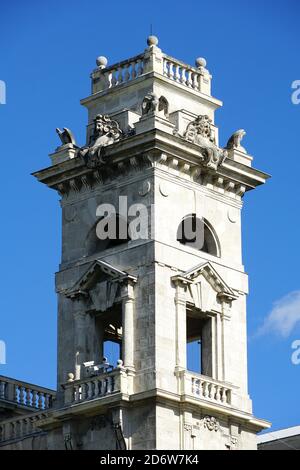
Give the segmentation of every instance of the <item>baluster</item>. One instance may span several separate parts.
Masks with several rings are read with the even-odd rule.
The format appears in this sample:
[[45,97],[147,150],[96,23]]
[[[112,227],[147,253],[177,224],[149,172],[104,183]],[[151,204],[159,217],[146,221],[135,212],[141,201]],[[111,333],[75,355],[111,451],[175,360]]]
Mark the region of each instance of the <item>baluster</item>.
[[10,425],[10,433],[9,437],[12,439],[16,438],[15,437],[15,422],[11,422]]
[[168,76],[168,61],[165,59],[163,59],[163,74]]
[[99,395],[99,382],[96,378],[94,381],[94,397],[98,397]]
[[125,65],[124,81],[127,82],[130,80],[130,64],[129,64]]
[[51,395],[47,393],[46,392],[45,397],[44,408],[47,409],[49,409],[51,406]]
[[92,399],[93,398],[94,390],[94,385],[93,381],[90,381],[88,384],[88,399]]
[[228,388],[225,392],[226,402],[227,404],[231,404],[231,390],[229,389]]
[[208,397],[208,383],[204,381],[203,382],[203,397],[206,398]]
[[114,86],[113,83],[113,71],[111,71],[107,73],[107,78],[108,88],[110,88]]
[[196,89],[197,87],[197,74],[194,72],[191,73],[192,81],[192,88]]
[[221,397],[221,396],[220,392],[221,388],[220,386],[216,385],[216,392],[215,397],[216,401],[220,401]]
[[27,406],[31,406],[31,389],[27,388],[26,391],[26,404]]
[[203,395],[203,386],[204,382],[200,379],[199,380],[199,397],[202,397]]
[[119,84],[123,82],[123,71],[122,67],[119,67],[118,70],[117,80],[117,84]]
[[180,67],[177,63],[175,66],[175,73],[174,75],[175,81],[180,82]]
[[14,401],[18,403],[19,403],[19,389],[18,385],[14,385],[14,390],[15,388],[14,394],[14,398],[15,396]]
[[173,64],[172,62],[169,62],[169,67],[168,76],[170,79],[174,79],[174,75]]
[[187,84],[187,70],[185,68],[181,67],[181,72],[180,83],[181,83],[185,85]]
[[43,392],[38,392],[38,407],[39,409],[43,409],[44,399],[43,401],[44,396]]
[[111,75],[111,85],[112,87],[116,85],[117,83],[117,72],[116,70],[112,70]]
[[80,387],[80,401],[81,401],[85,400],[86,390],[86,388],[85,383],[82,383]]
[[79,385],[75,385],[73,389],[73,401],[78,402],[80,401],[80,394]]
[[38,407],[37,404],[37,392],[38,391],[34,390],[32,392],[32,406],[36,408]]
[[191,383],[191,393],[194,394],[195,392],[195,380],[192,376]]
[[89,393],[89,385],[86,381],[83,385],[83,398],[84,400],[88,399]]
[[136,67],[137,63],[136,62],[132,62],[131,67],[131,79],[135,79],[137,75]]
[[22,421],[22,435],[27,435],[29,432],[28,428],[29,426],[29,420],[26,418],[25,417]]
[[20,389],[20,404],[26,404],[26,391],[24,386],[21,386]]
[[187,70],[186,73],[187,76],[186,83],[187,86],[190,87],[192,86],[192,72],[191,70]]
[[137,64],[137,76],[138,76],[142,75],[143,71],[143,63],[142,59],[138,59]]
[[110,375],[107,379],[107,388],[106,392],[107,394],[112,392],[112,378]]

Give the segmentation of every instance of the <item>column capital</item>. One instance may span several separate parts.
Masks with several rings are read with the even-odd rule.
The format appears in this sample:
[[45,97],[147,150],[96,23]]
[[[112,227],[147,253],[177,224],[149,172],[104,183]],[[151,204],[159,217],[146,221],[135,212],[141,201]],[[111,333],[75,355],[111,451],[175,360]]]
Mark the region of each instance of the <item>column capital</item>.
[[132,276],[129,276],[125,278],[120,282],[121,288],[121,296],[122,300],[134,300],[134,287],[137,281],[137,279],[136,278]]

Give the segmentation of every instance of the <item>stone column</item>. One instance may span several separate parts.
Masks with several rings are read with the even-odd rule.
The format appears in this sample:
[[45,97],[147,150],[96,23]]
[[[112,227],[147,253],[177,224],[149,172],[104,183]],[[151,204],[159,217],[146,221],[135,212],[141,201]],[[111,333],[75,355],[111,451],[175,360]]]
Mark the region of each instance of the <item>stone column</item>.
[[82,379],[82,364],[87,360],[86,355],[86,317],[85,304],[83,298],[75,298],[74,301],[74,341],[75,363],[75,380]]
[[185,292],[186,286],[180,280],[176,280],[176,291],[175,298],[176,318],[176,369],[186,369],[187,365],[186,350],[187,337],[186,326],[186,303]]
[[123,284],[121,289],[122,305],[122,356],[124,368],[134,371],[134,284],[131,280],[127,279]]
[[229,332],[228,328],[231,317],[231,302],[228,298],[220,296],[222,303],[222,310],[221,317],[219,321],[219,332],[220,338],[219,340],[221,348],[220,352],[221,354],[221,375],[219,378],[219,380],[227,381],[228,379],[227,375],[226,352],[230,350]]

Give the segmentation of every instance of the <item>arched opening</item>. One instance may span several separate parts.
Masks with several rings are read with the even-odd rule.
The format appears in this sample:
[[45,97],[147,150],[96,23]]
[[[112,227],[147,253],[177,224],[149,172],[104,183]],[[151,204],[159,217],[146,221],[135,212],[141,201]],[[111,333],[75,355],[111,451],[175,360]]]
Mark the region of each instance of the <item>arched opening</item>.
[[118,214],[114,214],[107,217],[101,217],[94,225],[89,232],[86,241],[86,245],[87,257],[95,253],[124,244],[131,240],[129,233],[129,226],[126,220]]
[[196,214],[189,214],[183,218],[178,228],[177,233],[177,240],[182,244],[196,249],[214,256],[220,256],[220,252],[219,245],[216,235],[212,227],[206,219],[202,218],[196,217]]

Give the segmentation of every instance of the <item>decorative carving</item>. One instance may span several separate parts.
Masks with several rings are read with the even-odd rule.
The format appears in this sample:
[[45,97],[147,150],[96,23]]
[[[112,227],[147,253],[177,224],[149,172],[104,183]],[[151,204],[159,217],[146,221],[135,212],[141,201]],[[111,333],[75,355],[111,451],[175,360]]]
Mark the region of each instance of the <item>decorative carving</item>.
[[203,159],[203,164],[209,168],[216,170],[220,164],[222,164],[225,159],[227,155],[227,151],[225,149],[221,149],[216,145],[214,133],[211,125],[212,121],[207,115],[199,115],[195,120],[190,122],[187,126],[186,130],[183,136],[185,139],[201,147],[201,152]]
[[142,114],[143,116],[147,114],[154,113],[155,113],[158,107],[159,103],[159,102],[158,98],[156,94],[152,92],[149,92],[144,98],[142,104]]
[[164,96],[162,96],[159,98],[158,109],[159,113],[162,113],[166,119],[169,115],[169,104],[167,100]]
[[119,125],[116,121],[110,119],[110,117],[106,115],[98,114],[94,120],[94,128],[93,133],[90,139],[90,146],[82,147],[79,151],[79,155],[83,158],[85,162],[87,167],[91,168],[95,168],[99,166],[99,164],[104,163],[103,156],[103,149],[107,146],[116,142],[121,138],[122,132]]
[[72,132],[67,128],[64,127],[63,130],[56,128],[56,131],[61,141],[62,145],[63,146],[69,144],[73,144],[71,145],[76,146],[76,142]]
[[245,148],[241,146],[241,141],[246,134],[246,133],[244,129],[240,129],[233,133],[231,137],[229,139],[225,148],[225,149],[229,150],[233,150],[236,149],[242,152],[246,153],[246,152]]
[[152,92],[149,92],[144,98],[142,104],[142,115],[144,116],[150,114],[157,114],[161,115],[165,118],[168,118],[169,114],[169,104],[167,100],[164,96],[160,96],[159,99],[156,94]]
[[209,416],[205,416],[203,420],[203,423],[205,429],[206,427],[209,431],[213,431],[217,432],[220,429],[220,425],[216,418],[214,417]]

